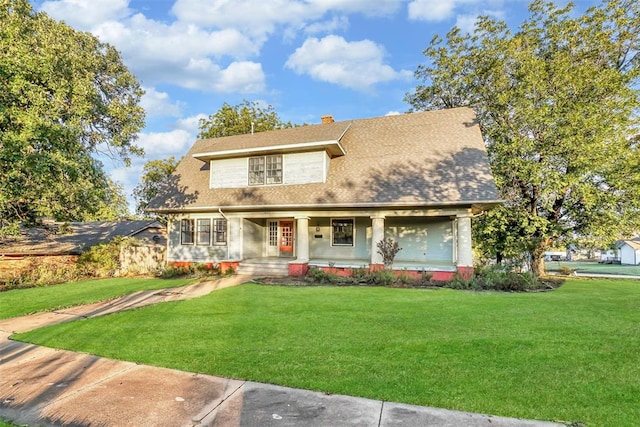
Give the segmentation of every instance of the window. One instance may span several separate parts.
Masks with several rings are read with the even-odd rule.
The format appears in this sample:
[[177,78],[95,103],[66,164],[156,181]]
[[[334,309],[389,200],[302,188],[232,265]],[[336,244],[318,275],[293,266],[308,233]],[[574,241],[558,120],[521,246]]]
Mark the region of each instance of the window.
[[282,155],[273,155],[271,156],[266,156],[266,184],[278,184],[282,183]]
[[211,241],[211,223],[210,219],[197,219],[197,245],[210,245]]
[[214,239],[213,241],[214,245],[227,245],[227,221],[224,219],[214,219]]
[[282,155],[272,155],[268,156],[253,157],[249,158],[249,174],[248,179],[250,185],[281,184],[283,181],[283,166]]
[[180,223],[181,237],[181,244],[185,245],[194,244],[194,219],[182,219]]
[[264,157],[253,157],[249,159],[249,185],[264,185]]
[[346,246],[353,246],[354,236],[354,218],[348,219],[332,219],[332,245],[339,246],[339,245]]

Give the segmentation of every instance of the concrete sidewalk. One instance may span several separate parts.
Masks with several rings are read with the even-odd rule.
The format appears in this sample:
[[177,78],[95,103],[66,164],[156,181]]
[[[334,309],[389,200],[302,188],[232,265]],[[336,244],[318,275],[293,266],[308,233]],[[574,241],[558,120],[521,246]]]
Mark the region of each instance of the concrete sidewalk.
[[107,359],[91,355],[47,348],[9,340],[10,334],[66,321],[103,315],[118,311],[166,301],[194,298],[218,289],[246,282],[251,277],[235,276],[215,281],[160,291],[145,291],[115,300],[51,313],[46,313],[0,321],[0,417],[21,425],[38,426],[321,426],[489,426],[500,427],[531,426],[559,426],[563,424],[497,417],[322,393],[172,370]]

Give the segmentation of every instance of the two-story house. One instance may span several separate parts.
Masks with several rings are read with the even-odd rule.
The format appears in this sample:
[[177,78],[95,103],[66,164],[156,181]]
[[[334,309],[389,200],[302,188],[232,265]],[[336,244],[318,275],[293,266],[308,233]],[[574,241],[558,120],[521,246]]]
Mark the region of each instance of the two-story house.
[[447,279],[457,271],[472,272],[471,224],[473,216],[499,202],[482,137],[474,112],[468,107],[337,122],[325,115],[322,124],[197,141],[179,164],[165,193],[152,202],[151,210],[169,215],[167,260],[171,263],[214,263],[242,268],[259,262],[265,272],[268,264],[283,265],[290,275],[303,275],[312,266],[337,268],[380,268],[383,263],[376,244],[388,236],[397,241],[402,249],[395,258],[394,269],[433,272],[434,278]]

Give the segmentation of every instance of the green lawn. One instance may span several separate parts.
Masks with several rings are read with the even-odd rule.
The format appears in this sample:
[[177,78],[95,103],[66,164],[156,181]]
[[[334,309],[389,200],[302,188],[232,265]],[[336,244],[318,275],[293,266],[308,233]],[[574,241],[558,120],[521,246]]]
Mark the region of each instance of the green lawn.
[[565,266],[580,273],[589,273],[623,275],[627,275],[640,276],[640,265],[601,264],[597,262],[555,261],[547,261],[544,268],[548,271],[558,271],[560,267]]
[[15,317],[36,312],[56,310],[61,308],[97,302],[143,290],[158,289],[180,286],[193,282],[193,280],[184,279],[132,278],[114,278],[110,279],[77,281],[58,285],[25,289],[18,289],[4,292],[0,292],[0,319]]
[[354,287],[284,287],[247,284],[217,291],[198,299],[156,305],[94,319],[62,324],[15,336],[19,339],[44,345],[82,351],[118,359],[185,370],[390,401],[525,418],[583,422],[590,426],[640,426],[640,283],[635,281],[574,279],[552,293],[506,293]]

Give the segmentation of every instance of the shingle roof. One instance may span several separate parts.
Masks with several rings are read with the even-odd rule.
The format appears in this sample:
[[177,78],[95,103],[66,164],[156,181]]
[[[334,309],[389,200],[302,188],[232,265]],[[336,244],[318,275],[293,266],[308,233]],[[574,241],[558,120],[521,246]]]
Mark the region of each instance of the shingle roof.
[[165,227],[160,223],[154,220],[125,220],[121,221],[83,222],[69,222],[69,232],[57,234],[55,229],[38,227],[22,230],[21,234],[15,238],[8,237],[0,240],[0,255],[53,255],[80,254],[84,250],[94,245],[107,242],[118,236],[132,236],[149,227]]
[[[499,197],[490,169],[484,144],[474,112],[467,107],[445,110],[414,113],[307,126],[260,133],[197,141],[181,161],[163,193],[151,203],[151,209],[170,211],[222,208],[227,209],[250,209],[288,207],[308,208],[312,207],[421,206],[495,203]],[[347,154],[330,160],[327,182],[296,185],[258,186],[243,188],[209,189],[209,164],[192,157],[197,153],[212,152],[243,148],[255,148],[263,145],[286,144],[328,140],[338,138]]]

